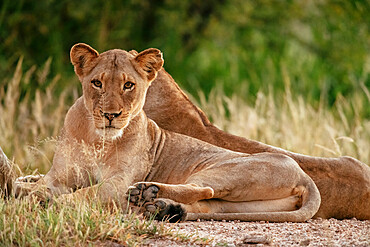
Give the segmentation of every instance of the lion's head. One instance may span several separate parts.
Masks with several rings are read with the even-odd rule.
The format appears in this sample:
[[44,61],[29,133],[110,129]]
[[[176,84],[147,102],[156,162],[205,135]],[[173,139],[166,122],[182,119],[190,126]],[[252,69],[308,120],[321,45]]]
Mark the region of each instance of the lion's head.
[[94,122],[97,133],[108,138],[116,138],[122,135],[124,129],[129,123],[142,109],[145,102],[145,98],[147,90],[151,82],[155,79],[157,72],[163,65],[162,53],[157,49],[151,48],[139,53],[135,51],[127,52],[123,50],[116,49],[107,51],[101,54],[86,44],[77,44],[72,47],[70,54],[71,61],[74,66],[77,75],[82,84],[84,101],[86,107]]

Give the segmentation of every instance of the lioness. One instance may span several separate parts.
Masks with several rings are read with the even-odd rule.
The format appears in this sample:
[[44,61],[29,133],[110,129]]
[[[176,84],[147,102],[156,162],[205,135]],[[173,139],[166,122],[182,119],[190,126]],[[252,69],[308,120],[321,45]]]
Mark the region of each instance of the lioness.
[[168,73],[162,68],[158,73],[157,77],[152,83],[148,91],[144,108],[145,112],[149,118],[154,120],[161,128],[193,137],[205,141],[214,145],[235,151],[244,153],[253,154],[264,152],[281,153],[293,158],[308,175],[313,179],[319,190],[321,195],[321,204],[319,210],[314,217],[343,219],[346,218],[354,218],[368,220],[370,219],[370,167],[351,157],[346,156],[337,158],[328,158],[314,157],[291,152],[256,141],[232,135],[221,130],[214,126],[200,109],[193,104]]
[[[235,152],[215,146],[194,138],[162,129],[153,121],[146,116],[143,109],[148,88],[163,64],[161,51],[152,48],[139,53],[120,50],[110,50],[99,55],[97,51],[85,44],[75,44],[71,50],[71,61],[82,84],[83,94],[68,111],[65,121],[61,141],[55,154],[52,167],[48,173],[36,183],[37,187],[46,187],[45,193],[59,196],[60,200],[74,200],[82,198],[92,200],[96,198],[107,204],[112,202],[123,207],[127,206],[127,198],[132,205],[140,205],[145,215],[158,212],[157,218],[161,219],[167,215],[172,221],[193,219],[260,220],[282,222],[286,221],[301,222],[310,219],[320,207],[320,194],[312,179],[304,172],[294,160],[283,154],[264,153],[252,155]],[[21,184],[17,184],[19,192],[29,193],[33,188],[22,188]]]

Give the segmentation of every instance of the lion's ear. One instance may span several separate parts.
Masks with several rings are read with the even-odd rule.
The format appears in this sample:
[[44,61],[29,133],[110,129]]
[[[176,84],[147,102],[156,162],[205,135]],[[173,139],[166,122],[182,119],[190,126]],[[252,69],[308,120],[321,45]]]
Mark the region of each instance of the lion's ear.
[[79,43],[74,45],[71,49],[70,54],[70,58],[71,62],[74,66],[76,74],[80,77],[81,75],[82,77],[86,68],[92,60],[93,60],[99,56],[99,53],[94,49],[88,45],[83,43]]
[[161,51],[157,49],[153,48],[149,48],[149,49],[143,51],[136,55],[135,60],[139,66],[147,75],[148,80],[150,81],[154,80],[156,76],[158,71],[162,68],[164,62]]

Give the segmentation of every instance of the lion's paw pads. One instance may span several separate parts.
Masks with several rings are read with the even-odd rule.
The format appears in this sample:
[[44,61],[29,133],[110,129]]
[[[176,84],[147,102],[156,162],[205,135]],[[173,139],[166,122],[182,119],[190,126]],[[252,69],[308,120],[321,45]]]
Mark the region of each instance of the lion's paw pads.
[[167,220],[172,223],[185,220],[186,216],[186,212],[184,208],[180,204],[168,199],[155,199],[154,201],[146,203],[144,206],[144,216],[149,217],[154,215],[156,220]]
[[138,205],[142,205],[146,202],[150,202],[157,197],[157,196],[159,189],[156,185],[147,185],[143,183],[139,183],[135,185],[130,187],[128,193],[129,201],[135,205],[138,206]]

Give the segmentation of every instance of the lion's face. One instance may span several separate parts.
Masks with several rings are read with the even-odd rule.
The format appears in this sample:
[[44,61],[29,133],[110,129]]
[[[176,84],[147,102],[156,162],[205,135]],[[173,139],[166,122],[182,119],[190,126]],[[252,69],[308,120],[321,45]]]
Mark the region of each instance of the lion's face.
[[163,63],[162,55],[160,51],[156,49],[148,49],[138,54],[135,52],[128,52],[121,50],[112,50],[99,54],[90,47],[84,44],[76,44],[71,50],[71,60],[75,68],[76,75],[78,75],[83,87],[83,94],[85,105],[94,123],[97,133],[107,138],[116,138],[122,135],[124,129],[129,123],[142,109],[145,102],[146,93],[151,81],[155,78],[157,71],[162,67]]

